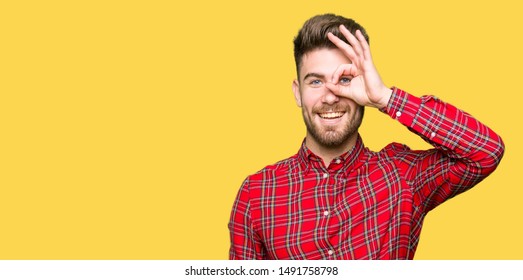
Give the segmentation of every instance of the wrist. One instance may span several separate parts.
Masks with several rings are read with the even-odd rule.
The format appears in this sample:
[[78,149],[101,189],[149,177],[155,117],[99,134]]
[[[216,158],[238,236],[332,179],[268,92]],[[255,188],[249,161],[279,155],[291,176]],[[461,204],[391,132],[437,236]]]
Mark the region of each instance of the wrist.
[[390,88],[384,87],[382,90],[382,97],[376,105],[376,108],[380,109],[378,110],[383,110],[388,104],[392,94],[393,90]]

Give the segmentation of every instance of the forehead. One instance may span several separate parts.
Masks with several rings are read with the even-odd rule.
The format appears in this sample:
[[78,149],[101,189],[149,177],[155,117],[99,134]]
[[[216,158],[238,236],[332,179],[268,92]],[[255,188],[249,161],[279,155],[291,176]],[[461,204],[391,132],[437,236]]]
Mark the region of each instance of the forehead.
[[322,48],[310,51],[303,55],[300,71],[300,77],[304,77],[309,73],[314,73],[323,75],[327,76],[333,74],[340,64],[348,64],[352,62],[340,50],[336,48],[332,49],[328,48]]

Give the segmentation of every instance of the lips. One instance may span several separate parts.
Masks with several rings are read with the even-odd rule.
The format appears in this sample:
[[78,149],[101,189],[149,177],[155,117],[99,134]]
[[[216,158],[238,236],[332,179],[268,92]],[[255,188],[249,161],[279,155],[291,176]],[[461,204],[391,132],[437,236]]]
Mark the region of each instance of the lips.
[[339,118],[343,116],[345,112],[328,112],[324,113],[318,113],[319,116],[323,119],[335,119]]

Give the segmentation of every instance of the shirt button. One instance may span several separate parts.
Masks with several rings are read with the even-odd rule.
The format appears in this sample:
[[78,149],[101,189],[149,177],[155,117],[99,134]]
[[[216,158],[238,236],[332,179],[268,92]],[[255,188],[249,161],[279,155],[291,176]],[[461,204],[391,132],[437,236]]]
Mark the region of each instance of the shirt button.
[[332,255],[334,253],[333,250],[329,250],[328,253],[330,255]]
[[342,160],[338,159],[336,160],[336,164],[338,164],[342,162],[340,161]]
[[323,175],[323,178],[327,178],[328,176],[327,172],[326,174],[325,172]]
[[430,134],[432,139],[434,137],[437,135],[435,134],[437,133],[433,132]]
[[399,117],[400,117],[402,113],[399,111],[397,113],[396,111],[396,116]]
[[324,213],[324,216],[328,216],[329,215],[329,211],[324,211],[323,215]]

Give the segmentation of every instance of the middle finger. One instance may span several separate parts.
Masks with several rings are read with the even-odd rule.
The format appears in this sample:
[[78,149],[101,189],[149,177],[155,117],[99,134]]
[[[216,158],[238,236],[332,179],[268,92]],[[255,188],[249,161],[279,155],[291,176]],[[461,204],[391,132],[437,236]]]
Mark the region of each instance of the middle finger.
[[340,31],[348,41],[354,50],[356,54],[360,57],[363,57],[363,50],[361,44],[355,36],[343,25],[340,26]]

